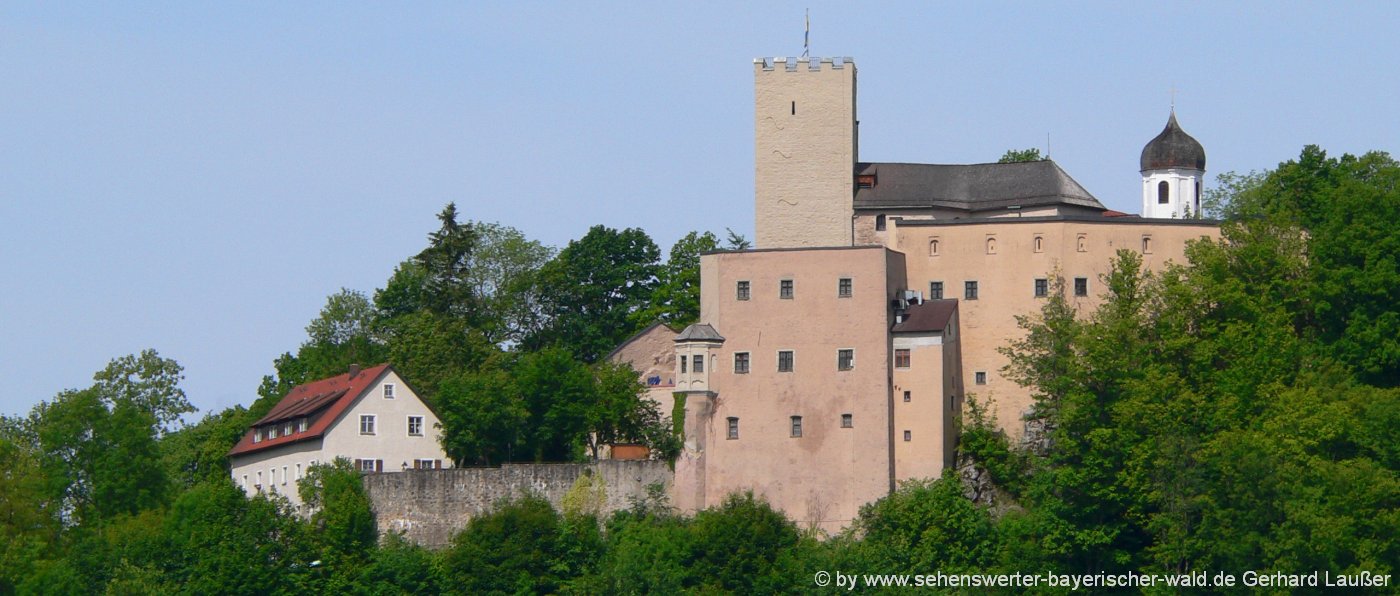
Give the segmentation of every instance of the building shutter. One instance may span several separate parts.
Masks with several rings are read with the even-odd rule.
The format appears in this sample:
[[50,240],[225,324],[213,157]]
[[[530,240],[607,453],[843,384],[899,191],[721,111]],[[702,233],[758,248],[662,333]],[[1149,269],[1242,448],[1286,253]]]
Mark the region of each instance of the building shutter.
[[375,462],[375,471],[383,473],[383,461],[376,459]]

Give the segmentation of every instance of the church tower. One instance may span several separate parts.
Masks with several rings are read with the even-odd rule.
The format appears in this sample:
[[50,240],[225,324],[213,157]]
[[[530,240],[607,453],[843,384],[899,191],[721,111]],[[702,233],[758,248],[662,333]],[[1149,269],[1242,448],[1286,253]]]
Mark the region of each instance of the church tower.
[[1151,218],[1185,218],[1188,213],[1195,217],[1200,217],[1200,203],[1206,159],[1202,145],[1180,128],[1173,109],[1164,130],[1145,146],[1141,154],[1140,162],[1143,185],[1142,217]]
[[852,58],[787,58],[755,58],[755,248],[776,248],[850,246],[852,241],[854,173],[857,160],[856,69]]

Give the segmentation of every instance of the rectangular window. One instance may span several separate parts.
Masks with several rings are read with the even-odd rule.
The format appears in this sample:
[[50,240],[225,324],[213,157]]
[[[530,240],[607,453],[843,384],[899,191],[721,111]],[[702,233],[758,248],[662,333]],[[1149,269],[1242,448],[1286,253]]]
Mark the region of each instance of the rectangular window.
[[729,417],[727,420],[727,439],[732,440],[737,440],[739,437],[739,419],[736,417]]
[[282,466],[282,484],[285,485],[288,483],[288,466]]
[[780,299],[792,299],[793,297],[794,289],[793,280],[780,280]]
[[840,349],[838,352],[838,370],[849,370],[853,368],[854,360],[852,349]]
[[793,372],[794,366],[794,356],[792,351],[778,351],[778,372]]
[[372,435],[376,434],[375,426],[376,420],[375,414],[360,415],[360,434],[365,435]]
[[736,285],[736,299],[742,301],[746,301],[750,299],[750,282],[745,280],[746,281],[738,281]]
[[377,463],[381,460],[367,459],[357,459],[356,461],[358,470],[363,473],[372,473],[377,471],[381,466]]
[[853,428],[853,418],[852,414],[846,413],[848,414],[842,414],[841,419],[841,428]]
[[423,436],[423,416],[408,416],[407,420],[408,430],[408,436]]
[[750,364],[750,354],[746,352],[734,353],[734,374],[745,374],[749,372]]
[[903,391],[903,401],[907,403],[912,401],[911,400],[911,391]]
[[844,298],[848,298],[853,295],[852,280],[851,278],[840,278],[838,282],[838,297]]
[[905,443],[906,442],[910,442],[912,439],[912,432],[908,430],[905,430],[903,434]]
[[295,479],[300,480],[302,477],[302,464],[298,462],[295,466]]
[[693,355],[692,362],[692,369],[693,373],[699,374],[704,372],[704,355]]
[[395,399],[395,385],[391,384],[384,384],[382,389],[383,399]]
[[1041,298],[1048,296],[1048,280],[1043,278],[1038,278],[1034,280],[1034,297]]
[[284,423],[282,435],[287,436],[293,434],[293,423],[289,421],[289,422]]
[[802,416],[791,416],[791,437],[796,438],[802,437]]
[[978,371],[974,373],[975,379],[975,384],[980,385],[985,385],[987,382],[987,373],[984,371]]
[[268,439],[275,439],[279,437],[278,428],[275,424],[268,427],[267,430]]
[[248,487],[248,477],[245,473],[245,475],[242,475],[242,484],[245,491]]
[[896,368],[910,368],[911,355],[909,349],[895,349],[895,355],[894,364]]
[[978,300],[978,281],[965,281],[965,300]]
[[256,482],[255,487],[259,490],[261,490],[263,484],[262,471],[256,471]]
[[680,369],[680,374],[687,374],[688,358],[686,355],[682,355],[679,357]]
[[298,423],[298,432],[304,432],[307,430],[308,422],[307,418],[301,418]]
[[263,429],[259,428],[256,428],[253,437],[253,443],[260,443],[263,439]]
[[1074,279],[1074,290],[1075,296],[1079,296],[1083,297],[1088,295],[1087,285],[1088,279],[1080,276]]
[[944,296],[943,282],[939,281],[931,281],[930,284],[929,298],[932,300],[941,300]]
[[439,469],[439,460],[433,459],[414,459],[414,469],[423,470]]

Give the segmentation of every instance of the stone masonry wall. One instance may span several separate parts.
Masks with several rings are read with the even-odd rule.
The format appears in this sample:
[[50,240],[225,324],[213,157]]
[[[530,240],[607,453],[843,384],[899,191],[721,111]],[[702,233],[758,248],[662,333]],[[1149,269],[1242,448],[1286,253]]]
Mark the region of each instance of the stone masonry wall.
[[380,533],[392,531],[402,532],[407,539],[429,548],[441,548],[474,517],[490,511],[496,502],[533,493],[546,499],[558,509],[564,496],[586,469],[601,475],[607,488],[604,514],[629,507],[632,499],[646,497],[648,485],[661,484],[669,494],[674,475],[665,461],[632,461],[604,460],[589,464],[506,464],[499,468],[467,468],[436,470],[420,470],[366,475],[363,481],[373,506]]

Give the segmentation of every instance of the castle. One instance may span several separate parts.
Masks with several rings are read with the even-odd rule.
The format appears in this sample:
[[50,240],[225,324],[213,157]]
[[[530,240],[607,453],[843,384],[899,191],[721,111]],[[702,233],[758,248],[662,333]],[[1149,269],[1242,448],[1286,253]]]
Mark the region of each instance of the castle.
[[613,355],[651,373],[663,368],[676,385],[651,390],[661,409],[684,417],[684,448],[676,464],[672,494],[675,505],[689,512],[718,504],[729,493],[750,489],[763,496],[800,524],[834,531],[851,524],[860,506],[889,494],[902,480],[935,477],[954,464],[960,419],[969,397],[989,405],[999,424],[1013,439],[1021,436],[1032,393],[1001,375],[1007,360],[997,349],[1022,335],[1014,317],[1036,312],[1061,277],[1068,300],[1083,313],[1096,307],[1111,260],[1118,249],[1138,251],[1149,270],[1182,261],[1188,240],[1219,237],[1218,224],[1197,218],[1206,158],[1201,145],[1180,129],[1173,110],[1166,127],[1142,152],[1143,205],[1140,217],[1109,210],[1052,161],[959,165],[862,162],[859,156],[856,65],[849,57],[755,59],[755,249],[702,255],[700,321],[679,333],[657,326]]

